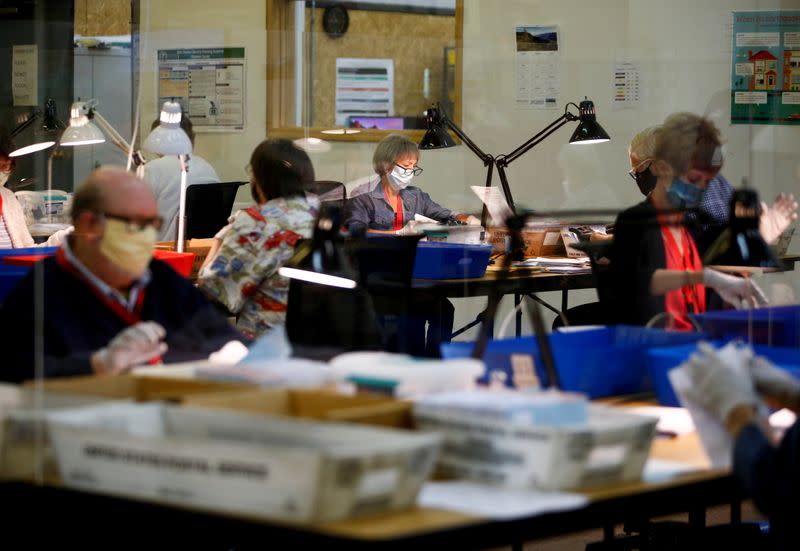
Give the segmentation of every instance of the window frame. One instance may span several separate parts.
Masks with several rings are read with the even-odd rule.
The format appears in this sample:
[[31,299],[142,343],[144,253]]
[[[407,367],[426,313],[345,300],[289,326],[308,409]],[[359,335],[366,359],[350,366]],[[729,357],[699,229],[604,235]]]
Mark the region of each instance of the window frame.
[[[288,122],[294,112],[294,84],[296,76],[294,69],[294,9],[292,0],[266,0],[267,62],[266,76],[267,128],[267,136],[271,138],[297,139],[307,137],[313,137],[331,141],[358,142],[378,142],[391,133],[402,133],[418,143],[423,137],[425,130],[391,130],[361,129],[359,133],[347,134],[329,134],[321,132],[326,128],[316,127],[290,126]],[[447,114],[455,124],[461,126],[461,98],[463,38],[463,0],[456,0],[455,17],[455,37],[454,112]]]

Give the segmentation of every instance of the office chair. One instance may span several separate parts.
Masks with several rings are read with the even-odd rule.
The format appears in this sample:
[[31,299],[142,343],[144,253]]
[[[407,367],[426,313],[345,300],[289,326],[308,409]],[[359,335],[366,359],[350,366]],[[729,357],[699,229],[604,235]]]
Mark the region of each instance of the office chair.
[[[367,290],[371,296],[383,336],[382,349],[391,352],[406,353],[417,356],[439,356],[439,338],[436,331],[452,331],[452,313],[439,297],[425,295],[412,289],[413,271],[417,245],[421,236],[373,236],[349,241],[348,246],[359,272],[359,284]],[[428,340],[426,344],[426,321],[431,325],[428,331]]]
[[320,180],[311,182],[306,185],[306,192],[314,195],[318,197],[320,203],[327,202],[336,202],[339,207],[343,208],[347,198],[346,186],[341,182],[329,180]]
[[204,184],[196,184],[188,186],[186,193],[186,226],[185,235],[186,239],[199,238],[211,238],[228,223],[238,189],[242,185],[247,182],[234,181]]

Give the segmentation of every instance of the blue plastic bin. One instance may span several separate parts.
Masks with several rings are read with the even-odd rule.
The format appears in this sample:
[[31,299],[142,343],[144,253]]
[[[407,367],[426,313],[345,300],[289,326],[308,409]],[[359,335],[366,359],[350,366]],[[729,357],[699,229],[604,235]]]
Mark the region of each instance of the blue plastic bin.
[[[670,347],[655,348],[648,351],[647,356],[647,361],[653,384],[659,404],[666,406],[680,407],[680,403],[673,389],[667,374],[672,369],[677,367],[686,360],[696,349],[696,344]],[[753,347],[756,355],[764,356],[777,366],[786,369],[796,376],[800,376],[800,348],[757,346]],[[723,343],[715,341],[713,344],[718,347]]]
[[740,338],[752,343],[779,346],[800,347],[800,305],[788,305],[749,310],[729,310],[708,312],[694,316],[704,330],[712,339],[728,340]]
[[4,257],[15,256],[24,256],[34,254],[53,254],[57,249],[57,247],[34,247],[32,248],[0,249],[0,305],[4,301],[6,297],[23,277],[28,273],[31,267],[9,265],[4,262]]
[[[581,392],[592,398],[649,391],[653,388],[647,368],[646,355],[648,348],[696,342],[705,336],[699,333],[669,332],[663,330],[621,325],[617,326],[562,333],[553,333],[549,337],[562,390]],[[538,346],[533,336],[514,339],[490,341],[483,357],[487,371],[479,381],[487,385],[491,381],[501,380],[507,386],[516,388],[519,376],[530,377],[525,368],[532,361],[537,377],[547,385],[547,377],[544,371]],[[470,356],[474,344],[462,342],[442,344],[442,355],[446,358]],[[522,355],[528,358],[516,359],[512,362],[511,355]]]
[[420,279],[454,279],[483,277],[492,251],[492,245],[443,243],[437,242],[423,242],[418,242],[413,271],[413,277]]

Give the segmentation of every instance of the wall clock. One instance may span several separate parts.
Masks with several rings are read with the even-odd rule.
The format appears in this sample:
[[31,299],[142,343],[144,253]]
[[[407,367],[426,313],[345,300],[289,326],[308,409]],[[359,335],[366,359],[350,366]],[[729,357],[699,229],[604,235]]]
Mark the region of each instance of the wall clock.
[[345,34],[349,25],[349,16],[345,7],[339,4],[335,4],[325,8],[323,15],[323,30],[332,38],[339,38]]

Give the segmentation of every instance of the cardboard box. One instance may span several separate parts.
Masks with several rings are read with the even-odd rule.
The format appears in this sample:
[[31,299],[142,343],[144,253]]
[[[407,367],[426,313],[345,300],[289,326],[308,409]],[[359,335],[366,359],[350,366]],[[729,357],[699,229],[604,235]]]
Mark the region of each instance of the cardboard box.
[[[537,229],[523,229],[523,239],[525,246],[523,253],[524,258],[531,258],[541,256],[566,256],[566,252],[561,235],[561,226],[555,226]],[[510,236],[508,228],[489,228],[487,242],[493,245],[495,253],[504,253],[507,249],[507,240]]]
[[143,498],[208,510],[231,512],[281,520],[306,522],[335,520],[359,514],[376,513],[411,506],[433,467],[440,440],[438,435],[342,424],[292,420],[282,417],[156,404],[117,403],[48,414],[48,426],[64,484],[82,490]]
[[399,428],[413,428],[412,407],[410,402],[375,395],[359,394],[351,396],[338,394],[330,391],[316,390],[257,389],[231,393],[195,394],[184,397],[183,404],[189,406],[224,409],[244,412],[277,415],[308,419],[344,422]]
[[655,431],[657,419],[632,414],[608,407],[589,405],[589,424],[558,427],[497,420],[481,416],[426,407],[424,402],[417,402],[414,409],[415,421],[420,428],[444,432],[443,450],[438,464],[443,476],[467,478],[517,489],[530,488],[545,490],[573,489],[607,485],[640,479]]
[[[197,238],[187,240],[184,252],[191,253],[195,255],[193,262],[189,279],[196,280],[201,267],[208,255],[215,240],[214,238]],[[176,250],[176,242],[172,241],[163,241],[156,244],[156,249],[169,250],[173,251]]]
[[[0,476],[7,479],[34,480],[43,475],[48,479],[58,479],[49,439],[44,430],[44,414],[52,410],[104,403],[111,400],[122,400],[138,402],[160,400],[178,402],[195,393],[210,396],[215,393],[236,393],[255,388],[255,385],[184,379],[172,379],[161,377],[147,377],[126,374],[115,376],[85,376],[51,379],[39,382],[29,381],[21,387],[12,386],[4,392],[0,392],[0,413],[2,420],[0,447]],[[39,387],[43,391],[37,395]]]
[[[109,399],[122,399],[140,402],[145,401],[164,400],[179,402],[191,394],[240,391],[257,388],[251,384],[211,381],[209,380],[142,376],[128,374],[112,376],[98,376],[92,375],[49,379],[40,383],[42,388],[47,392],[87,395]],[[31,387],[37,383],[28,380],[24,386]]]

